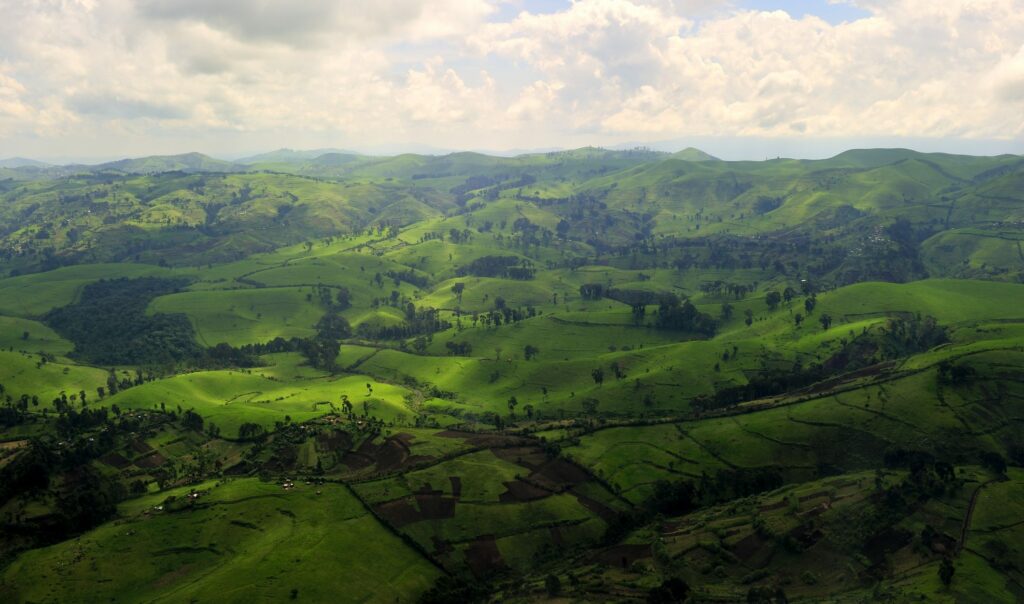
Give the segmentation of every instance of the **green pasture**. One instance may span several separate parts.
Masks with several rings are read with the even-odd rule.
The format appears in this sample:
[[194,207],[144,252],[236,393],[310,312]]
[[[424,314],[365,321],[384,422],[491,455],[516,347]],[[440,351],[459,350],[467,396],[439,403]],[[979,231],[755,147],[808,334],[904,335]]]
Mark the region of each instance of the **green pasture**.
[[22,317],[37,317],[57,307],[68,305],[74,302],[78,293],[83,286],[101,279],[132,278],[147,276],[174,277],[189,276],[190,272],[186,270],[170,269],[150,265],[123,263],[117,264],[86,264],[60,268],[47,272],[0,279],[0,314]]
[[188,316],[196,331],[197,341],[207,346],[213,346],[221,342],[236,345],[267,342],[276,338],[309,337],[315,334],[315,325],[324,312],[310,287],[297,287],[187,292],[172,294],[155,299],[150,305],[149,312],[160,313],[182,313]]
[[[170,410],[193,409],[207,421],[220,427],[226,435],[234,435],[242,423],[257,423],[269,429],[278,421],[284,421],[287,415],[294,422],[306,421],[332,411],[331,404],[340,411],[342,395],[347,395],[357,414],[367,412],[371,416],[387,421],[408,422],[413,414],[404,401],[409,390],[360,375],[332,376],[325,374],[276,377],[274,367],[265,369],[205,371],[179,375],[143,384],[107,397],[102,404],[117,405],[123,409],[151,409],[164,407]],[[282,373],[291,373],[286,369],[278,369]]]
[[201,494],[195,505],[173,512],[156,510],[170,495],[183,499],[190,489],[144,497],[123,508],[121,518],[98,527],[75,540],[25,553],[5,570],[0,590],[8,601],[64,602],[71,601],[215,601],[226,602],[287,601],[295,589],[300,599],[357,602],[411,602],[441,574],[438,570],[378,523],[342,485],[311,486],[299,483],[293,490],[284,491],[279,484],[247,479],[196,487]]
[[15,317],[0,316],[0,349],[45,353],[62,356],[72,351],[74,347],[72,343],[62,338],[50,328],[41,322]]

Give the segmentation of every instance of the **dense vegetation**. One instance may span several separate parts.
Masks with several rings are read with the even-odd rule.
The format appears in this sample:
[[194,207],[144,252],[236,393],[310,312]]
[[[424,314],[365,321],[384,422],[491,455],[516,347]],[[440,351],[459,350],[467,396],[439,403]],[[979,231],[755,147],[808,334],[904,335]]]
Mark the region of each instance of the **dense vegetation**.
[[127,160],[95,168],[4,168],[0,199],[0,599],[13,602],[116,601],[200,600],[529,601],[561,598],[590,601],[1019,601],[1024,593],[1024,433],[1020,421],[1024,387],[1024,160],[862,149],[820,161],[723,162],[691,150],[680,154],[584,149],[507,158],[461,153],[441,157],[275,154],[230,164],[195,155]]

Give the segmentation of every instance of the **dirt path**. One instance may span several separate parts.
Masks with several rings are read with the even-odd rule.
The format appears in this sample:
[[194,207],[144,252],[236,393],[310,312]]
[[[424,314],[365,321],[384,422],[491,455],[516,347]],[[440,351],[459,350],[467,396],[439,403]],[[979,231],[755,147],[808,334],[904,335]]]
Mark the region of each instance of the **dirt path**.
[[963,522],[960,533],[960,537],[956,549],[956,555],[959,555],[964,548],[966,542],[966,538],[969,531],[972,518],[978,498],[983,488],[992,483],[998,481],[995,479],[990,479],[977,487],[972,494]]

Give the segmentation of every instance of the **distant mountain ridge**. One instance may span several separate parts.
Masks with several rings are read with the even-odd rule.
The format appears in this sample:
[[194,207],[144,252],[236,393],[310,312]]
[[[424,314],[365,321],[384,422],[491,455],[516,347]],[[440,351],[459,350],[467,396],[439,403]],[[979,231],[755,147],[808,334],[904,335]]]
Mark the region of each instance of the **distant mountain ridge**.
[[23,157],[11,157],[13,158],[0,159],[0,168],[18,169],[19,168],[45,168],[50,166],[51,164]]
[[213,158],[197,152],[192,152],[178,155],[158,156],[151,156],[139,158],[131,158],[100,164],[90,168],[95,171],[114,170],[132,173],[147,174],[178,171],[189,172],[243,172],[245,168],[234,163]]
[[276,150],[238,159],[234,163],[249,165],[263,163],[297,163],[317,159],[327,155],[342,155],[359,157],[365,155],[354,151],[332,148],[327,148],[307,150],[298,150],[286,148]]
[[721,161],[720,159],[701,150],[693,147],[689,147],[673,154],[672,157],[686,161]]

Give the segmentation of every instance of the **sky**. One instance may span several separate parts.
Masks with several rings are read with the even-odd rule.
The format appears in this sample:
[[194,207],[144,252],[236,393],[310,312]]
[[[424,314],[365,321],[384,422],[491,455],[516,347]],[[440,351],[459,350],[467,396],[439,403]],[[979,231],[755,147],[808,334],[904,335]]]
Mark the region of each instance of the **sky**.
[[225,158],[281,148],[339,148],[375,153],[457,150],[508,152],[586,146],[648,146],[669,151],[693,145],[728,159],[761,159],[774,156],[823,157],[850,147],[896,146],[970,154],[1024,153],[1024,0],[301,0],[0,0],[0,157],[19,156],[53,160],[81,160],[198,151]]

